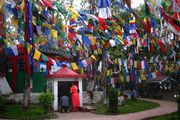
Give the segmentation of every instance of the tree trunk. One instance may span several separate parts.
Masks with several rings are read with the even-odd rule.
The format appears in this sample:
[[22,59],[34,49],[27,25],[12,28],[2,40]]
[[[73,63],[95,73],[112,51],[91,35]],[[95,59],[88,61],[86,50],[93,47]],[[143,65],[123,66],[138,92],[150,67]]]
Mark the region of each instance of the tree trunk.
[[106,72],[107,72],[106,63],[105,50],[106,49],[102,49],[102,86],[104,98],[103,97],[103,101],[106,105],[108,103],[107,100],[107,85]]
[[25,73],[25,83],[23,95],[23,107],[26,108],[29,106],[30,100],[30,75],[27,73]]
[[104,94],[103,102],[104,104],[108,104],[107,91],[107,87],[104,86],[103,89],[103,96]]

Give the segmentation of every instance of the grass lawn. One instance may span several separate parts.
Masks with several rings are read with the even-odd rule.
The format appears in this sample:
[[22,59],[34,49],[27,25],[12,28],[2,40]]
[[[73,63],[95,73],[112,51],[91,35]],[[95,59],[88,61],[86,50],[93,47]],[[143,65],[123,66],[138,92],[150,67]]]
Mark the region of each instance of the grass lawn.
[[30,119],[28,118],[37,119],[41,119],[55,117],[55,114],[52,112],[45,115],[43,109],[40,105],[30,105],[28,109],[23,109],[23,106],[19,104],[9,104],[11,105],[6,105],[6,109],[5,112],[1,112],[0,114],[0,118],[9,119]]
[[[140,100],[136,100],[134,101],[130,100],[126,100],[125,105],[121,106],[118,106],[118,112],[115,114],[121,114],[130,113],[142,111],[155,108],[160,106],[158,105],[160,104],[151,102]],[[95,113],[104,114],[112,114],[108,112],[108,108],[107,105],[102,104],[98,104],[96,105],[96,109]]]
[[161,116],[148,119],[146,120],[180,120],[180,115],[179,118],[177,113],[174,113],[170,114]]

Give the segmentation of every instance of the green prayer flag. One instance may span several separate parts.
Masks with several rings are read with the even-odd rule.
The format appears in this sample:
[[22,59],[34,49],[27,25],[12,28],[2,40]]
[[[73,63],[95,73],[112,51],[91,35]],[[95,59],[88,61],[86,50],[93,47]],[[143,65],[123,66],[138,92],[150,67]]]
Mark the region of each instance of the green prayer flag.
[[106,24],[110,26],[114,23],[109,20],[106,20]]
[[39,44],[39,41],[37,37],[33,37],[33,43],[38,44]]
[[57,26],[60,28],[62,28],[62,20],[61,19],[57,19]]
[[42,22],[40,18],[41,17],[37,17],[37,21],[36,22],[37,26],[42,26]]
[[66,37],[66,34],[63,32],[59,32],[59,34],[64,41]]
[[48,61],[48,57],[46,55],[42,54],[42,60],[46,62]]

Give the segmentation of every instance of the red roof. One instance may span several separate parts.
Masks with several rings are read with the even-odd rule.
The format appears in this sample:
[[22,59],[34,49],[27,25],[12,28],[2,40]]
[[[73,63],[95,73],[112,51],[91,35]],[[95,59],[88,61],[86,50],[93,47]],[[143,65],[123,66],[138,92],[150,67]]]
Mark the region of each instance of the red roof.
[[78,74],[72,70],[66,67],[63,67],[60,69],[52,75],[49,76],[49,78],[84,78],[87,76],[84,74]]

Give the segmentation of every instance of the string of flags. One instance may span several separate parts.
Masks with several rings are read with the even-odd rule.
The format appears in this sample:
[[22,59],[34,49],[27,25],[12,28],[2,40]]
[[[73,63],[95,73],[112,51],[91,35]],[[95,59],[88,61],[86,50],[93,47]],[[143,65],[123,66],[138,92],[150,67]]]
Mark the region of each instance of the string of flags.
[[[67,64],[71,65],[71,67],[73,70],[77,70],[84,67],[88,67],[87,66],[92,64],[92,61],[93,63],[96,59],[97,58],[93,55],[91,55],[91,56],[78,62],[66,63]],[[35,55],[32,55],[34,60],[41,61],[41,60],[45,62],[48,62],[49,60],[54,61],[51,63],[56,64],[57,64],[56,60],[53,59],[48,57],[42,53],[38,50],[35,49],[34,54]],[[32,53],[30,52],[33,51],[34,47],[33,49],[32,45],[28,44],[27,48],[28,54]]]
[[[176,46],[174,37],[166,38],[161,37],[156,20],[157,15],[153,19],[147,18],[143,20],[135,13],[134,13],[130,7],[130,1],[125,1],[129,8],[123,5],[126,3],[115,3],[120,7],[130,13],[129,21],[124,21],[124,19],[119,16],[111,14],[110,7],[110,1],[108,0],[104,3],[98,2],[99,12],[99,16],[94,15],[81,12],[78,12],[72,8],[54,1],[48,0],[33,0],[31,8],[29,10],[28,17],[32,17],[32,21],[29,22],[29,29],[32,30],[31,39],[29,43],[33,43],[35,47],[29,44],[28,43],[27,50],[28,54],[34,59],[34,62],[42,62],[47,63],[47,69],[51,72],[53,66],[60,66],[65,64],[75,70],[88,67],[88,70],[91,71],[92,63],[96,60],[95,56],[102,55],[102,50],[104,47],[108,49],[123,46],[122,51],[126,51],[133,46],[136,48],[130,52],[135,52],[129,60],[129,56],[115,60],[119,66],[119,70],[125,72],[120,74],[118,79],[111,79],[115,84],[118,81],[130,81],[130,79],[136,84],[151,77],[156,77],[160,74],[159,72],[165,66],[164,62],[158,62],[158,71],[148,73],[148,65],[146,60],[140,59],[134,60],[135,54],[141,54],[143,51],[153,53],[160,52],[166,55],[168,59],[175,58],[178,53],[177,53],[171,49]],[[6,12],[5,14],[6,18],[4,22],[8,24],[4,27],[10,32],[10,35],[14,35],[16,37],[8,37],[2,40],[7,44],[5,50],[7,55],[12,55],[16,56],[20,55],[20,47],[17,47],[24,42],[20,36],[24,36],[23,28],[24,24],[22,15],[24,7],[24,0],[16,2],[10,2],[6,1],[1,3],[0,8],[5,7]],[[179,18],[177,14],[174,15],[174,18],[166,13],[163,8],[160,8],[161,15],[170,26],[173,33],[169,32],[167,33],[171,35],[174,33],[178,35],[179,33]],[[73,58],[74,62],[70,62],[60,61],[46,56],[44,52],[55,53],[69,59]],[[156,14],[155,10],[150,3],[146,2],[146,6],[151,14]],[[178,11],[178,5],[176,0],[172,0],[173,11]],[[112,63],[112,61],[109,54],[106,54],[107,63]],[[98,67],[98,71],[102,73],[102,61],[100,61]],[[136,22],[140,22],[143,27],[136,28]],[[15,39],[17,39],[18,43],[14,43]],[[142,50],[147,47],[148,51]],[[136,69],[141,70],[139,74]],[[157,61],[152,62],[156,63]],[[135,77],[139,76],[139,78]]]

